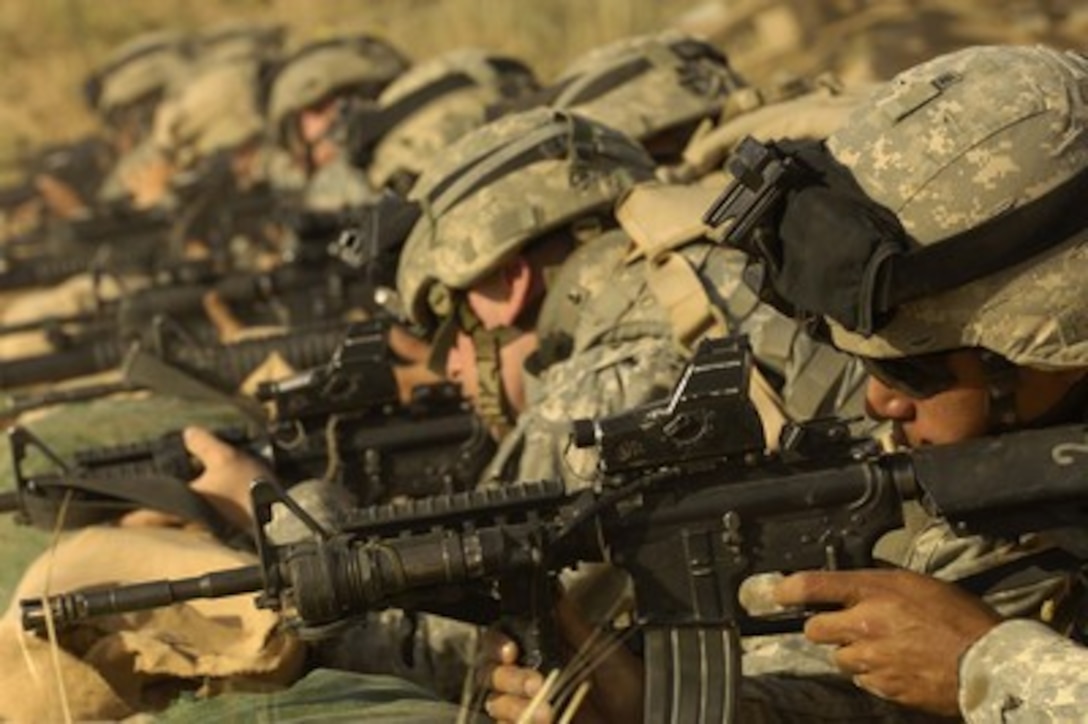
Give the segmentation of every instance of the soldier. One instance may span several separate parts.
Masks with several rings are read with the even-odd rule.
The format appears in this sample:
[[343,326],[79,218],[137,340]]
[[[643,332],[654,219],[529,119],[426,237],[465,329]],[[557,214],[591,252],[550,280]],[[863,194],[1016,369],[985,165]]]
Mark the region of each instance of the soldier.
[[[805,240],[819,246],[869,215],[897,222],[872,241],[891,254],[889,267],[909,260],[911,272],[890,277],[884,305],[850,287],[840,306],[820,301],[832,261],[799,255],[791,201],[779,224],[783,259],[797,258],[793,282],[775,285],[796,307],[826,316],[836,345],[864,359],[873,374],[867,398],[872,412],[897,424],[907,445],[942,444],[992,432],[1083,420],[1088,366],[1078,325],[1088,308],[1081,284],[1071,282],[1084,262],[1085,216],[1082,203],[1088,158],[1088,141],[1083,129],[1088,119],[1088,57],[1042,48],[980,47],[945,56],[906,72],[871,98],[829,142],[823,156],[830,167],[846,170],[856,187],[832,191],[828,196],[853,197],[847,214]],[[835,661],[864,690],[914,707],[976,721],[1070,721],[1081,718],[1088,685],[1084,675],[1088,652],[1062,637],[1061,616],[1053,616],[1054,629],[1033,621],[1010,619],[947,584],[906,572],[802,573],[781,584],[776,597],[783,603],[833,603],[845,610],[813,617],[805,628],[810,640],[836,646]],[[867,274],[879,265],[865,248],[858,259]]]
[[448,146],[462,136],[488,121],[488,107],[501,101],[524,97],[538,88],[533,71],[520,60],[473,48],[463,48],[444,53],[414,66],[382,92],[372,113],[364,113],[356,120],[352,140],[355,162],[366,170],[373,188],[388,188],[404,196],[421,172],[427,169],[429,160],[441,155]]
[[[256,157],[263,139],[264,125],[249,69],[244,66],[226,64],[221,67],[205,71],[185,84],[175,97],[164,102],[156,115],[151,139],[158,150],[170,163],[174,174],[190,175],[197,172],[200,164],[219,153],[229,153],[235,156],[233,164],[248,183],[259,177],[259,165],[250,160]],[[156,199],[146,202],[151,205],[163,203]]]
[[122,201],[128,198],[139,177],[147,175],[146,166],[156,164],[158,159],[150,142],[155,111],[160,103],[178,88],[191,71],[191,57],[188,39],[181,34],[163,31],[139,36],[117,49],[86,83],[86,94],[89,105],[97,112],[111,132],[111,139],[118,157],[117,163],[98,191],[97,201],[101,203]]
[[347,139],[346,120],[357,105],[375,97],[390,82],[407,68],[407,61],[391,45],[371,36],[362,35],[335,38],[306,45],[286,60],[273,80],[269,98],[268,123],[276,142],[288,151],[305,178],[307,206],[314,210],[335,211],[358,204],[374,196],[364,174],[352,165],[345,146]]
[[[702,241],[702,225],[662,212],[677,202],[696,209],[707,196],[707,190],[638,186],[613,210],[623,186],[648,179],[653,165],[627,147],[625,164],[598,182],[582,165],[618,163],[592,146],[595,133],[620,150],[631,141],[577,116],[542,108],[495,122],[466,138],[423,175],[411,193],[426,215],[406,242],[398,275],[398,289],[412,321],[429,326],[442,322],[435,339],[436,361],[445,360],[447,374],[460,383],[505,442],[488,479],[493,482],[561,476],[578,488],[593,476],[593,462],[566,445],[566,426],[572,418],[597,416],[636,405],[663,394],[676,379],[690,349],[703,335],[731,328],[752,332],[756,354],[771,376],[784,381],[789,411],[802,419],[835,407],[845,371],[838,354],[824,358],[794,325],[761,305],[739,282],[739,255],[723,253]],[[470,161],[492,147],[513,159],[494,175]],[[806,393],[792,383],[810,362],[809,374],[821,373],[819,392]],[[546,143],[558,146],[565,133],[574,145],[573,156],[552,159]],[[537,242],[546,242],[547,253],[535,249]],[[516,423],[518,435],[506,436]]]
[[708,43],[675,31],[667,31],[659,34],[629,38],[593,50],[569,64],[546,94],[552,107],[572,111],[615,128],[642,143],[659,164],[675,164],[686,143],[700,125],[713,122],[732,107],[726,103],[748,84],[732,68],[722,52]]
[[[944,444],[999,431],[1082,420],[1087,365],[1074,329],[1086,306],[1079,285],[1066,282],[1082,255],[1084,216],[1077,208],[1088,158],[1083,131],[1088,59],[1043,48],[977,48],[943,57],[904,73],[867,100],[825,146],[810,143],[792,157],[820,180],[796,187],[768,221],[781,240],[766,289],[799,310],[824,316],[837,346],[860,356],[872,373],[867,406],[877,417],[894,422],[907,445]],[[1085,652],[1061,636],[1082,626],[1077,617],[1082,600],[1078,572],[1031,574],[1032,562],[1050,553],[1035,537],[1009,543],[956,535],[938,521],[927,521],[917,533],[902,564],[921,573],[878,571],[796,574],[776,589],[779,603],[843,605],[844,610],[812,616],[804,631],[813,642],[834,646],[829,655],[871,699],[825,677],[827,672],[795,646],[773,664],[749,654],[745,674],[766,674],[746,681],[742,710],[744,721],[921,720],[925,714],[885,705],[880,698],[944,716],[958,714],[972,721],[1074,721],[1087,686],[1082,675]],[[505,720],[520,710],[516,698],[540,687],[538,675],[500,667],[492,681],[505,696],[495,699],[493,713]],[[991,591],[985,604],[940,581],[1001,569],[1019,571],[1020,582]],[[877,266],[888,258],[911,271],[879,275]],[[874,292],[863,278],[889,282]],[[924,253],[932,247],[943,255],[936,262]]]
[[44,149],[30,170],[31,199],[43,203],[47,212],[55,218],[72,219],[88,215],[97,202],[122,200],[127,194],[123,178],[154,155],[142,144],[150,134],[155,108],[187,73],[189,65],[189,49],[185,36],[170,32],[155,32],[141,35],[117,48],[98,69],[87,77],[84,84],[85,99],[89,107],[98,114],[107,131],[104,138],[90,137]]
[[[218,217],[211,210],[214,205],[229,203],[229,193],[257,185],[265,174],[262,145],[264,126],[248,70],[243,66],[229,65],[205,72],[190,81],[176,96],[160,104],[149,147],[154,153],[156,172],[143,174],[131,200],[139,207],[173,208],[179,206],[179,196],[185,198],[176,216],[175,249],[162,249],[163,254],[205,256],[214,252],[241,268],[259,264],[262,256],[275,255],[258,233],[234,235],[233,239],[216,241]],[[127,274],[121,283],[111,277],[101,280],[90,274],[79,274],[52,288],[26,292],[2,311],[5,324],[41,318],[43,308],[58,316],[93,310],[101,299],[115,298],[125,289],[136,289],[148,283],[145,275]],[[7,335],[0,340],[0,355],[15,357],[47,352],[51,347],[43,331]],[[222,182],[214,188],[207,188],[208,170],[215,160],[230,167],[229,172],[219,174],[230,188],[225,192]]]

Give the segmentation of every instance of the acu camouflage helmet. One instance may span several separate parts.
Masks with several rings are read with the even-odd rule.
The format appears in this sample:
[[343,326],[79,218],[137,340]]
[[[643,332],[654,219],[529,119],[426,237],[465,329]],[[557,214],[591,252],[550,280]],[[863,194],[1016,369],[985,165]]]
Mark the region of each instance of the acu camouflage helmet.
[[124,109],[138,105],[154,105],[186,76],[190,64],[188,38],[176,32],[163,31],[144,34],[122,45],[111,54],[100,68],[88,78],[85,87],[87,103],[108,121]]
[[965,267],[967,281],[899,304],[889,322],[868,338],[832,324],[837,346],[867,357],[900,357],[965,347],[986,348],[1019,365],[1046,369],[1088,365],[1088,287],[1083,283],[1088,266],[1088,212],[1084,202],[1088,188],[1088,57],[1041,47],[983,46],[952,53],[906,71],[879,89],[827,143],[831,154],[848,169],[869,198],[894,213],[917,250],[940,250],[944,265]]
[[427,327],[452,313],[451,292],[470,288],[540,236],[585,217],[610,210],[617,198],[635,183],[652,178],[654,162],[636,142],[601,124],[561,111],[538,109],[501,118],[462,138],[425,171],[413,189],[412,198],[422,206],[422,216],[411,231],[402,252],[396,284],[410,319]]
[[386,42],[371,36],[362,35],[330,39],[305,46],[285,61],[273,81],[268,106],[268,122],[279,143],[286,145],[292,140],[294,120],[301,111],[336,95],[353,94],[368,98],[376,96],[389,82],[405,70],[407,62],[402,55]]
[[259,137],[265,128],[258,106],[253,76],[250,68],[244,65],[228,64],[205,72],[194,79],[175,97],[165,101],[156,116],[153,137],[154,144],[182,170],[191,168],[199,161],[217,152],[236,148]]
[[488,121],[488,108],[501,101],[522,97],[538,89],[533,71],[519,60],[472,48],[451,51],[414,66],[386,88],[378,99],[378,108],[371,118],[363,118],[353,143],[357,165],[367,168],[370,181],[375,188],[392,187],[404,193],[431,159],[460,137]]
[[558,79],[551,106],[579,113],[610,126],[644,143],[672,130],[690,127],[704,118],[717,118],[729,94],[745,86],[745,82],[733,71],[724,55],[716,48],[705,42],[676,31],[667,31],[659,34],[626,39],[592,51],[569,66]]
[[199,62],[204,65],[211,65],[233,62],[250,62],[265,63],[274,61],[282,50],[287,28],[279,24],[231,20],[214,26],[201,34],[198,39],[198,51]]

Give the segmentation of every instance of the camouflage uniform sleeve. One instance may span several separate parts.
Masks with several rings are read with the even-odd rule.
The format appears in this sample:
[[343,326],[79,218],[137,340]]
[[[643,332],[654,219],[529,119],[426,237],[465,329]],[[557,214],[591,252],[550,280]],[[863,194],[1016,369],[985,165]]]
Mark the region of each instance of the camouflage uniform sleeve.
[[989,723],[1014,724],[1018,722],[1059,722],[1083,720],[1085,703],[1088,699],[1088,650],[1037,622],[1025,620],[1010,620],[996,627],[968,650],[961,661],[959,702],[964,719],[973,724]]
[[562,478],[569,489],[584,488],[595,479],[597,457],[592,450],[574,448],[569,441],[572,420],[609,415],[659,398],[671,388],[683,368],[684,359],[673,347],[670,340],[657,337],[642,338],[588,349],[548,368],[541,379],[540,394],[521,417],[516,432],[522,437],[517,480],[534,480]]
[[[838,673],[830,656],[831,648],[811,643],[798,634],[745,639],[744,645],[745,699],[751,710],[744,721],[804,721],[795,714],[808,709],[825,713],[833,720],[883,722],[930,721],[929,716],[889,704],[853,686],[849,678]],[[940,519],[921,519],[906,551],[892,561],[909,569],[949,581],[998,570],[1045,548],[1045,541],[1033,536],[1014,542],[959,535]],[[1058,624],[1068,619],[1068,614],[1083,600],[1079,595],[1070,596],[1069,574],[1060,572],[1031,581],[1001,587],[985,596],[987,603],[1007,617],[1041,617]],[[1034,719],[1035,708],[1021,720],[1007,714],[1001,719],[1002,695],[977,722],[997,722],[1077,720],[1070,716]],[[971,699],[997,696],[995,686],[979,679]],[[1077,652],[1088,662],[1088,653],[1072,644],[1063,645],[1061,636],[1051,632],[1046,639]],[[1002,655],[1014,661],[1018,644],[1000,644],[1007,647],[991,661],[1002,661]],[[1017,626],[1028,626],[1033,633],[1052,631],[1041,623],[1021,621]],[[1030,679],[1022,671],[1009,674],[1011,680],[1022,685]],[[970,721],[976,721],[971,709],[960,705]],[[1078,693],[1088,695],[1088,682]],[[1055,664],[1056,673],[1060,675],[1060,664]],[[963,702],[967,684],[960,695]]]

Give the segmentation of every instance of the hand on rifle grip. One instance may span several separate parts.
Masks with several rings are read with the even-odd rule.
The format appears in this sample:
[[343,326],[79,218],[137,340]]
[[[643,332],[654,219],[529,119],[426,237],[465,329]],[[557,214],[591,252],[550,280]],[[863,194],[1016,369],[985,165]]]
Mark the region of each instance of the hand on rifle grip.
[[[487,714],[500,723],[518,722],[544,684],[544,678],[539,671],[517,665],[519,652],[515,643],[493,627],[484,634],[481,647],[483,660],[481,671],[491,692],[486,703]],[[555,721],[550,705],[544,703],[536,711],[532,720],[541,724]]]
[[882,698],[942,715],[958,715],[959,661],[968,648],[1002,620],[998,614],[978,599],[951,584],[907,570],[807,571],[786,577],[774,592],[777,602],[784,605],[837,604],[843,609],[811,616],[805,624],[805,636],[813,642],[835,646],[834,660],[841,670],[854,675],[854,684]]
[[[271,473],[264,463],[224,442],[203,427],[189,426],[184,431],[184,441],[187,449],[203,465],[203,471],[191,484],[192,490],[203,496],[214,509],[233,526],[244,531],[252,530],[253,514],[249,492],[250,481],[257,477],[270,477]],[[183,525],[187,522],[172,516],[151,510],[137,510],[124,516],[119,523],[123,526],[158,526],[165,527]]]
[[[573,721],[585,724],[619,721],[636,723],[642,721],[643,664],[621,644],[609,649],[599,660],[594,660],[588,674],[591,686],[588,698],[581,704]],[[491,629],[484,636],[482,645],[483,673],[492,692],[487,701],[487,713],[500,722],[518,722],[545,683],[545,677],[540,672],[517,665],[519,652],[515,643],[497,630]],[[593,649],[594,630],[566,597],[560,597],[556,612],[559,630],[571,652],[579,652],[572,660],[582,659],[587,649]],[[552,722],[558,719],[558,713],[547,703],[542,703],[534,710],[532,722]],[[574,671],[569,664],[558,680],[567,682]],[[602,646],[598,636],[596,646]]]

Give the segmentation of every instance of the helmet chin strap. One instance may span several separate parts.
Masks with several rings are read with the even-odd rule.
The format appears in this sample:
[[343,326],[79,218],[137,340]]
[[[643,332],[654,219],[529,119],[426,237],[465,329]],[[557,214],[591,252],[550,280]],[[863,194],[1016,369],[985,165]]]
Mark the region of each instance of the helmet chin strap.
[[502,384],[502,369],[501,350],[503,346],[525,333],[516,327],[508,326],[490,330],[485,329],[482,324],[475,324],[471,332],[475,350],[478,391],[475,403],[478,414],[500,439],[513,430],[517,415]]
[[1088,374],[1075,383],[1062,397],[1058,402],[1043,414],[1025,424],[1020,424],[1019,428],[1042,428],[1059,425],[1083,422],[1088,419]]
[[[473,338],[478,389],[475,406],[480,417],[484,420],[500,439],[513,430],[518,414],[512,403],[502,380],[502,348],[525,334],[536,325],[544,295],[531,295],[515,321],[511,324],[489,329],[479,320],[466,298],[457,305],[461,329]],[[540,262],[542,276],[549,279],[554,275],[553,267],[561,266],[562,261]],[[546,280],[545,289],[551,285]]]
[[1017,366],[997,354],[985,351],[982,358],[986,372],[989,391],[989,408],[990,432],[999,433],[1022,429],[1035,429],[1088,420],[1088,375],[1076,382],[1062,398],[1043,414],[1029,421],[1022,421],[1018,418],[1015,405],[1016,400]]
[[987,350],[982,351],[982,361],[985,371],[989,396],[989,430],[994,433],[1010,431],[1018,427],[1015,391],[1017,379],[1017,367],[1003,357]]

